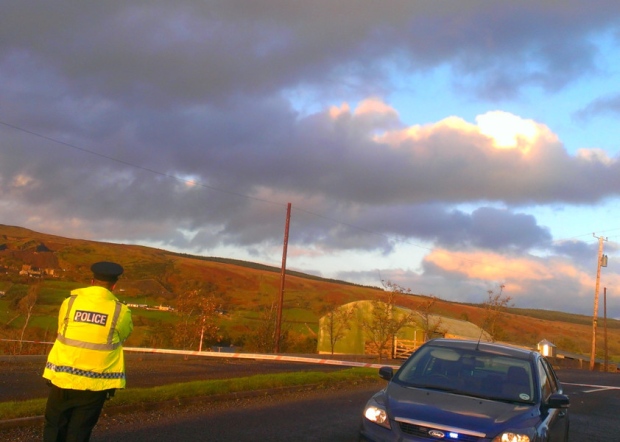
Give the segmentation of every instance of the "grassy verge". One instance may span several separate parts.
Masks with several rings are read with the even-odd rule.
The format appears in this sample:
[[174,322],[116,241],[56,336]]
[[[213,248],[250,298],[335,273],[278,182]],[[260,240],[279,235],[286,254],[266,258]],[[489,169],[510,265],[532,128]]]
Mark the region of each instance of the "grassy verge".
[[[148,388],[120,390],[106,406],[134,405],[175,400],[192,397],[219,395],[224,394],[312,384],[326,386],[344,383],[359,383],[377,380],[377,369],[361,368],[351,368],[344,370],[325,373],[321,372],[306,372],[257,375],[247,377],[180,383]],[[45,407],[46,399],[36,399],[32,400],[0,402],[0,420],[37,416],[43,415]]]

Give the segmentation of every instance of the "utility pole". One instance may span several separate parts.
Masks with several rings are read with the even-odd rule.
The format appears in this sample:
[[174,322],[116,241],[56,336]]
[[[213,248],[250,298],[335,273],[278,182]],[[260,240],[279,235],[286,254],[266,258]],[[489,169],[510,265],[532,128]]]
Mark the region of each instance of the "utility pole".
[[274,353],[279,353],[280,349],[281,328],[283,303],[285,282],[287,252],[291,211],[291,203],[288,202],[283,245],[283,251],[281,272],[280,293],[277,312],[275,338]]
[[605,358],[604,367],[604,371],[608,373],[608,360],[607,327],[607,310],[606,293],[607,291],[605,286],[604,288],[604,360]]
[[592,344],[590,362],[590,371],[594,371],[596,352],[596,337],[597,327],[598,311],[599,295],[600,279],[601,269],[603,262],[603,242],[608,240],[603,237],[597,237],[593,232],[593,236],[598,239],[599,243],[598,251],[597,264],[597,272],[595,288],[594,304],[593,315],[593,321]]

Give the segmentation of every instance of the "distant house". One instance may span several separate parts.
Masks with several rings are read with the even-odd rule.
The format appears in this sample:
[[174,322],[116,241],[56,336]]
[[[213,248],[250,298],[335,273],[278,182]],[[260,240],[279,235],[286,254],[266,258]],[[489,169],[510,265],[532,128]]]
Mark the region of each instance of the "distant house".
[[149,310],[168,311],[174,311],[174,307],[161,305],[154,307],[152,307],[147,304],[127,303],[126,304],[128,307],[137,309],[140,308]]
[[32,269],[32,266],[25,264],[23,266],[22,264],[22,269],[20,270],[19,275],[26,276],[28,276],[30,273]]
[[53,277],[57,276],[55,269],[51,268],[40,268],[32,265],[24,264],[18,275],[41,278],[44,275]]
[[149,305],[145,304],[127,303],[126,305],[131,308],[148,308],[148,306]]

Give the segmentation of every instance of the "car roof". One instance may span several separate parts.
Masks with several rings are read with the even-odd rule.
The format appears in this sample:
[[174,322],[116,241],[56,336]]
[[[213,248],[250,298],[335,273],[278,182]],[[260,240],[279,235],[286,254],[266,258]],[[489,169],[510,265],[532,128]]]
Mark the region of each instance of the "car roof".
[[429,341],[424,345],[430,345],[467,350],[477,350],[482,352],[496,354],[521,359],[531,360],[536,358],[538,352],[528,349],[514,346],[507,344],[502,344],[472,340],[438,338]]

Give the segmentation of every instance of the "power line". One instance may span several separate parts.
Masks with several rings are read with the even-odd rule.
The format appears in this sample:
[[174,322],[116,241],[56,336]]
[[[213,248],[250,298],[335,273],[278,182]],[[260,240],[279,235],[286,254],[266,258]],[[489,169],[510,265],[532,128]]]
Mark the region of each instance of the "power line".
[[[281,203],[236,192],[208,185],[198,181],[184,179],[177,176],[146,167],[87,149],[23,128],[6,122],[0,121],[2,125],[57,144],[88,154],[100,157],[117,163],[164,177],[176,180],[185,184],[189,184],[211,190],[241,197],[248,199],[279,206],[286,207],[286,204]],[[360,231],[393,240],[390,236],[382,233],[377,232],[334,219],[299,207],[295,207],[296,210]],[[406,242],[416,247],[428,250],[433,249],[403,240],[400,242]]]
[[[286,204],[220,188],[208,185],[199,181],[185,179],[168,173],[163,172],[94,151],[27,129],[0,120],[0,124],[7,127],[75,150],[111,161],[140,170],[191,185],[227,194],[281,207],[286,207]],[[313,216],[324,219],[337,224],[366,233],[385,238],[387,240],[410,245],[417,248],[433,252],[434,248],[421,245],[406,239],[397,240],[387,234],[381,233],[345,222],[295,206],[295,209]],[[476,260],[461,257],[460,259],[473,263],[483,263]],[[552,242],[557,242],[569,239],[586,236],[586,234],[564,239],[555,240]],[[605,230],[604,232],[620,230],[620,228]],[[495,268],[502,268],[495,265]]]
[[58,144],[89,154],[141,170],[164,177],[176,180],[183,183],[192,185],[215,191],[221,192],[240,197],[266,203],[278,205],[285,207],[286,205],[272,201],[215,187],[199,182],[192,180],[184,179],[174,175],[152,169],[110,156],[93,151],[44,135],[1,121],[0,124],[11,128],[46,140]]

